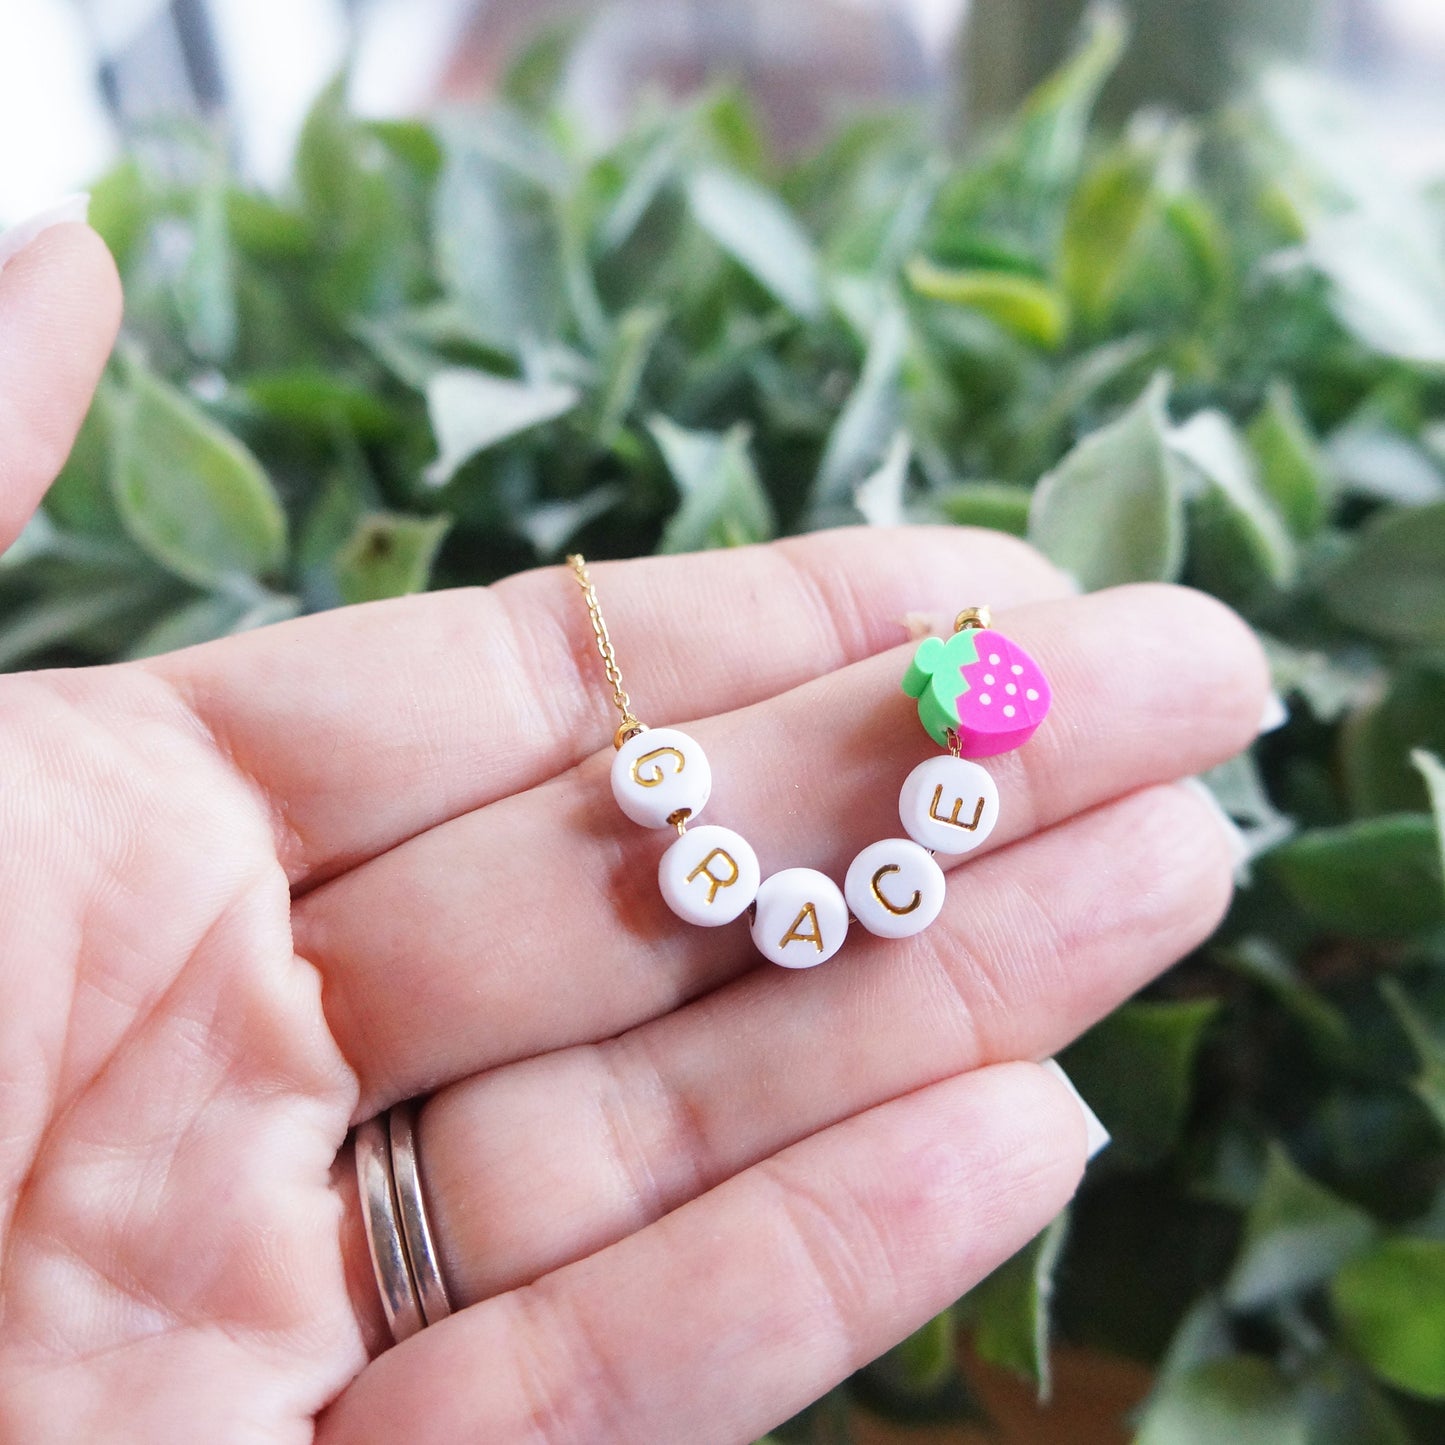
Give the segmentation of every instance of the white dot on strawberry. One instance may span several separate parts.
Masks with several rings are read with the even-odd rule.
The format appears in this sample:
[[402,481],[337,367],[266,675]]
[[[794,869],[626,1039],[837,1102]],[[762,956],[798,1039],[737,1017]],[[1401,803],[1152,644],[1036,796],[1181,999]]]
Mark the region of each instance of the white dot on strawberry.
[[1017,686],[1012,683],[1007,685],[1005,690],[1007,694],[1011,696],[1016,695],[1017,691]]
[[980,703],[985,706],[990,705],[992,700],[990,694],[982,694],[980,697]]
[[1008,705],[1003,708],[1003,712],[1006,717],[1012,717],[1015,715],[1016,711],[1015,707],[1011,705]]
[[1026,698],[1030,701],[1038,701],[1039,693],[1034,689],[1028,689],[1026,692]]
[[1023,674],[1024,668],[1018,664],[1014,664],[1011,669],[1012,673],[1017,676]]
[[990,665],[997,666],[1001,660],[999,654],[995,653],[989,656],[989,661]]
[[985,684],[991,686],[995,684],[996,680],[995,676],[992,674],[986,674],[984,678]]

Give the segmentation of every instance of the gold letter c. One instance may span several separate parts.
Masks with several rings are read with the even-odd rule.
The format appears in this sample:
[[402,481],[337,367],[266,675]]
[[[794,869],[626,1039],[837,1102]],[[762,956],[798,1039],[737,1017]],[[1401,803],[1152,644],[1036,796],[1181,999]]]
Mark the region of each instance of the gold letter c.
[[899,865],[889,865],[879,868],[871,879],[871,890],[874,896],[887,911],[897,916],[904,916],[917,909],[921,904],[922,898],[921,891],[915,891],[910,902],[904,907],[895,906],[881,891],[880,880],[888,874],[901,871]]

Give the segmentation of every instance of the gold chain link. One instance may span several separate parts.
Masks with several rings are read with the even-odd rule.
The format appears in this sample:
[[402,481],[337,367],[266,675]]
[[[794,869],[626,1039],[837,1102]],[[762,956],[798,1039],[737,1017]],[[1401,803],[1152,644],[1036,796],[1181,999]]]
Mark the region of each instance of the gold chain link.
[[598,651],[603,661],[607,680],[611,686],[613,702],[621,717],[621,722],[614,735],[614,746],[619,748],[631,737],[646,730],[646,726],[632,712],[630,700],[624,686],[611,639],[585,559],[581,554],[570,554],[567,559],[584,594]]

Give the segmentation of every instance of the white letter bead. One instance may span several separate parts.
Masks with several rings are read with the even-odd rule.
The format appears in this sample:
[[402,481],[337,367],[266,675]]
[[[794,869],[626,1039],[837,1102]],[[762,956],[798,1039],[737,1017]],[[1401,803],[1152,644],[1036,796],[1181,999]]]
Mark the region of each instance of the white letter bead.
[[926,849],[949,856],[966,853],[979,846],[992,832],[1000,815],[997,788],[988,772],[976,763],[947,755],[929,759],[913,770],[905,781],[900,794],[900,817],[907,835]]
[[890,839],[869,845],[855,859],[847,872],[844,889],[846,900],[857,920],[871,933],[880,937],[897,939],[920,933],[936,919],[944,902],[946,886],[942,870],[928,851],[914,842],[902,839]]
[[618,749],[611,768],[611,786],[618,805],[631,820],[647,828],[665,828],[679,811],[695,818],[708,801],[712,784],[709,763],[700,745],[683,732],[669,728],[655,728],[634,735]]
[[769,876],[758,890],[751,932],[756,947],[769,960],[787,968],[808,968],[827,961],[842,947],[848,929],[848,907],[836,883],[813,869],[791,868]]
[[727,924],[742,914],[757,895],[760,882],[760,867],[754,850],[738,833],[721,826],[705,825],[689,829],[667,849],[659,863],[659,883],[662,894],[672,911],[687,922],[706,927]]

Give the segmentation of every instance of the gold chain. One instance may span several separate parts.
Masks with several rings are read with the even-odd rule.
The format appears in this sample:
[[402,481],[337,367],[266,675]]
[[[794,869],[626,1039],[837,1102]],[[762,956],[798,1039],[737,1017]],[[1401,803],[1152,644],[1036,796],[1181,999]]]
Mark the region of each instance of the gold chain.
[[621,722],[614,735],[614,746],[620,748],[631,737],[646,730],[646,726],[633,714],[629,697],[624,687],[610,636],[585,559],[581,554],[571,554],[567,559],[584,594],[598,651],[603,661],[607,679],[612,688],[613,702],[621,717]]

